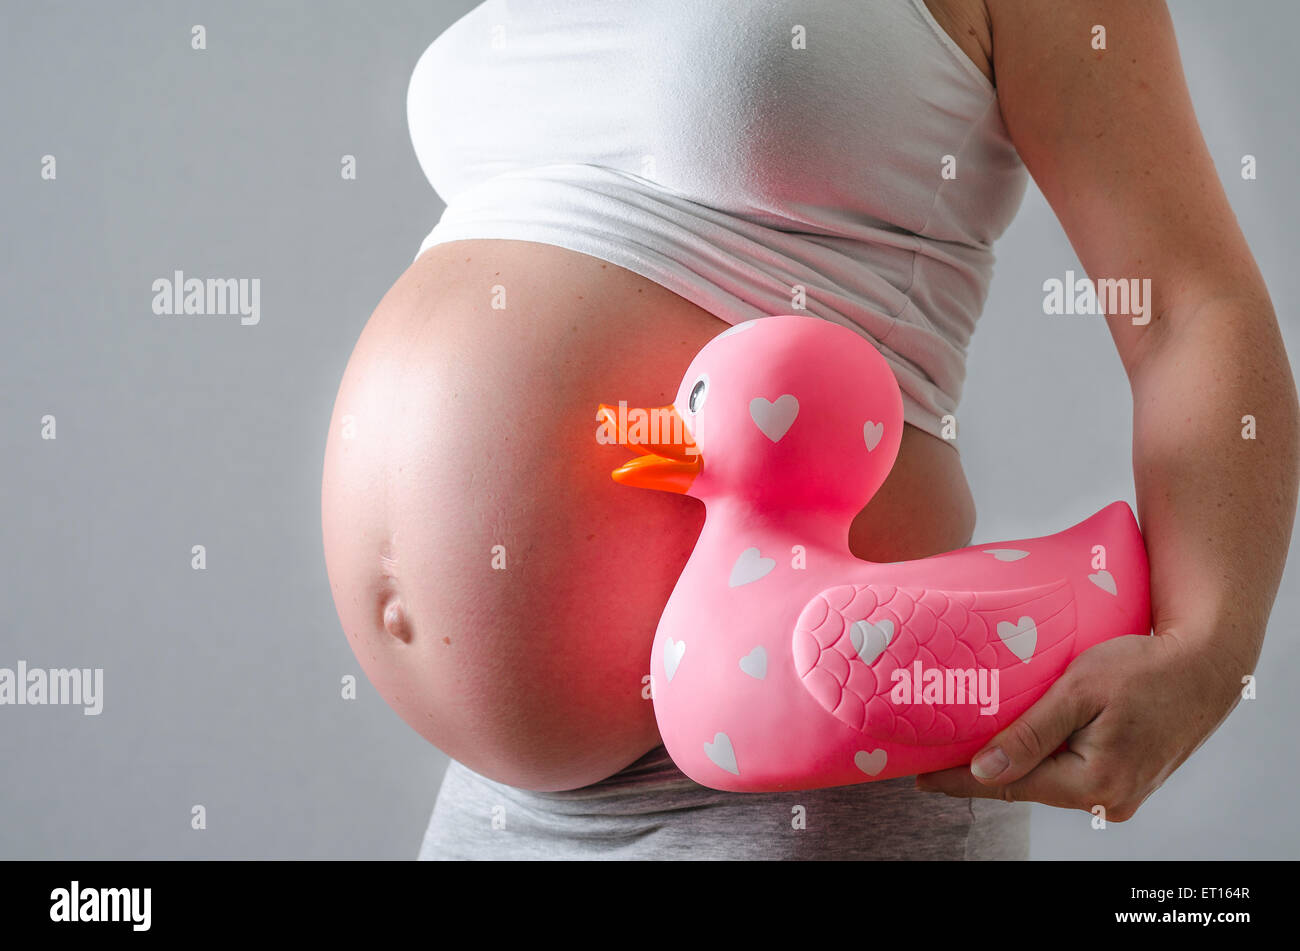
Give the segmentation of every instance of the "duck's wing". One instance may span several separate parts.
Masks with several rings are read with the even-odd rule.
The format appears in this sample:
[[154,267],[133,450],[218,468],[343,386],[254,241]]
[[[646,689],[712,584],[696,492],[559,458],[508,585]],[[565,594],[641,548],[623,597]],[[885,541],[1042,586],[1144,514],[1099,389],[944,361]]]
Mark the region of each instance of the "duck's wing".
[[841,585],[824,590],[809,601],[796,622],[792,646],[796,671],[810,694],[841,721],[875,738],[919,745],[939,745],[987,737],[1017,717],[1044,693],[1070,661],[1076,630],[1075,596],[1068,580],[1033,587],[969,592],[873,584]]

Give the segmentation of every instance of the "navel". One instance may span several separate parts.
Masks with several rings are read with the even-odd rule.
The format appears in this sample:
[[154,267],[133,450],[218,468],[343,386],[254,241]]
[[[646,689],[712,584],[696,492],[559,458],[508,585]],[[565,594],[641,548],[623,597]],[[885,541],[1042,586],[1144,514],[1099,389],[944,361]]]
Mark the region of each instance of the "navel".
[[397,536],[395,531],[386,541],[382,547],[379,559],[379,565],[384,587],[382,614],[382,625],[387,634],[404,643],[411,643],[412,631],[405,607],[397,590],[398,581]]
[[412,629],[405,609],[399,596],[392,593],[383,608],[383,627],[387,634],[405,643],[410,643],[412,636]]

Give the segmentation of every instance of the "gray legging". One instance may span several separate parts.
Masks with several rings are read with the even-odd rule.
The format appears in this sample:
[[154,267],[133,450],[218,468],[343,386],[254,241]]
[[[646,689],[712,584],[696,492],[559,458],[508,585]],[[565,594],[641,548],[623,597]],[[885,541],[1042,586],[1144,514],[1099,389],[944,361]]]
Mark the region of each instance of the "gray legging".
[[915,791],[913,778],[802,792],[750,794],[720,792],[697,785],[676,768],[661,745],[622,771],[596,784],[562,793],[530,793],[488,780],[453,760],[448,767],[419,855],[420,859],[957,859],[1025,859],[1028,855],[1029,805],[987,800],[964,800]]

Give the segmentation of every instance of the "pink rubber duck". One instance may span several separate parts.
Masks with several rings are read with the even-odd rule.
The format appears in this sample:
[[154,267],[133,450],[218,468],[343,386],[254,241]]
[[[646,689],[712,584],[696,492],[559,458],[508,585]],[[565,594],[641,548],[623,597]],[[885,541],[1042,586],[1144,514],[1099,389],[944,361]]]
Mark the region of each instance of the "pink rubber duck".
[[681,492],[706,502],[706,524],[659,621],[651,656],[653,702],[662,740],[679,769],[703,786],[742,792],[806,789],[866,782],[961,765],[1031,705],[1083,650],[1113,636],[1150,634],[1149,578],[1144,542],[1128,504],[1116,501],[1080,524],[1052,536],[981,545],[909,562],[882,564],[862,561],[848,552],[848,525],[884,481],[897,455],[903,425],[901,396],[891,368],[867,340],[844,327],[808,316],[775,316],[737,324],[708,343],[691,362],[673,406],[647,411],[601,405],[602,441],[623,443],[641,454],[612,473],[623,484]]

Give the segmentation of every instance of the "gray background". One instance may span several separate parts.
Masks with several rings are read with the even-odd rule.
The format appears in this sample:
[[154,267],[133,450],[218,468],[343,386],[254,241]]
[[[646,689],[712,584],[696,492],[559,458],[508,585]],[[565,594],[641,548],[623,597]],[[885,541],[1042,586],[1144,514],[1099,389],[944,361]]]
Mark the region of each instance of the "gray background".
[[[4,346],[0,350],[0,519],[0,665],[105,667],[105,712],[94,718],[68,707],[0,707],[0,858],[414,857],[446,759],[397,719],[361,675],[335,617],[320,550],[319,481],[326,427],[342,368],[368,313],[410,260],[442,208],[418,170],[405,128],[405,86],[417,57],[471,2],[6,3],[0,49]],[[964,460],[981,510],[976,541],[1040,534],[1080,519],[1115,498],[1132,500],[1128,385],[1105,330],[1096,319],[1043,317],[1041,281],[1079,265],[1052,214],[1032,185],[1021,214],[998,248],[999,268],[974,345],[962,411]],[[1240,709],[1129,823],[1094,833],[1085,814],[1035,807],[1035,857],[1300,857],[1300,824],[1293,822],[1300,606],[1294,552],[1261,664],[1259,699]],[[1173,12],[1199,118],[1230,197],[1266,277],[1296,364],[1298,134],[1290,98],[1300,83],[1294,48],[1300,9],[1290,2],[1236,4],[1175,0]],[[179,268],[194,276],[261,277],[262,322],[153,316],[152,281]],[[1240,181],[1241,154],[1258,155],[1260,180]],[[342,675],[358,675],[359,699],[339,699]],[[208,27],[208,50],[190,50],[192,24]],[[39,179],[42,155],[57,156],[58,181]],[[57,415],[58,440],[39,439],[42,415]],[[340,179],[341,155],[357,155],[358,180]],[[207,546],[208,570],[191,570],[191,545]],[[209,828],[191,831],[190,808],[205,805]]]

